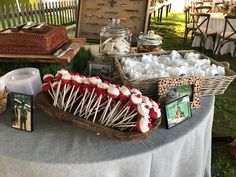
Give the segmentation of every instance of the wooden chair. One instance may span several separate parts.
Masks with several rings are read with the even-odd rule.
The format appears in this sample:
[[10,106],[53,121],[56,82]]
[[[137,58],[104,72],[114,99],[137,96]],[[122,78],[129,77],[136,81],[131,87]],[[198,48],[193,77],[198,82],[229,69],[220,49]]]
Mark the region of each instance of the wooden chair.
[[209,28],[208,25],[209,27],[210,14],[202,13],[195,13],[193,17],[193,27],[196,28],[193,32],[193,36],[199,36],[201,39],[200,46],[204,51],[204,45],[206,41],[207,38],[211,36],[213,39],[213,48],[214,50],[215,43],[217,36],[217,32],[214,30]]
[[225,16],[225,22],[224,29],[223,33],[220,34],[218,43],[216,48],[215,49],[214,54],[217,54],[226,43],[230,42],[234,42],[235,46],[234,53],[233,55],[235,56],[236,48],[236,28],[235,24],[232,23],[236,23],[236,16]]
[[217,12],[222,13],[223,11],[224,3],[222,2],[216,2],[214,5],[214,12]]
[[[184,43],[186,43],[188,36],[189,32],[190,32],[196,29],[194,29],[194,28],[192,16],[190,12],[190,8],[186,8],[185,10],[184,8],[185,20],[185,26],[184,39]],[[193,38],[193,32],[192,32],[191,37],[191,41]]]
[[198,13],[210,13],[212,9],[212,6],[198,6],[200,7],[195,7],[195,11]]

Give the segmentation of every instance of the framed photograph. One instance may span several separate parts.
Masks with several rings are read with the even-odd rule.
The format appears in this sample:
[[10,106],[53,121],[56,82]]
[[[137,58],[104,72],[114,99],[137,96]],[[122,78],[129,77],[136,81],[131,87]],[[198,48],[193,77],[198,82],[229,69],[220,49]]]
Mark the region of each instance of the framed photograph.
[[12,112],[11,121],[11,127],[14,128],[30,132],[33,131],[33,96],[31,95],[27,95],[19,93],[11,93],[11,102],[12,106],[11,108]]
[[166,104],[165,106],[165,110],[167,123],[167,128],[170,128],[184,121],[192,116],[190,101],[190,97],[187,95],[182,97],[181,97],[171,102]]
[[190,97],[191,108],[196,108],[200,107],[201,91],[202,82],[200,77],[194,76],[187,76],[189,77],[184,77],[166,78],[160,79],[158,83],[158,93],[159,101],[163,103],[166,103],[176,99],[182,96],[187,95]]
[[88,61],[88,67],[87,65],[88,71],[88,75],[91,76],[101,76],[99,77],[103,80],[111,81],[112,77],[112,65],[111,63],[107,63],[99,61]]

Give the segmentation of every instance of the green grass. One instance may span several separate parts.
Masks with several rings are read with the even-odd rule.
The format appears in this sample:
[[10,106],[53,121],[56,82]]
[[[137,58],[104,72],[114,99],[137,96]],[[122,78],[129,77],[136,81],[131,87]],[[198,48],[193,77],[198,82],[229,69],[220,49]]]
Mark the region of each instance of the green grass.
[[[216,96],[215,111],[214,115],[213,132],[213,136],[230,136],[236,138],[236,81],[234,80],[223,95]],[[165,50],[179,50],[184,49],[186,50],[191,49],[191,43],[190,38],[185,45],[183,42],[184,28],[184,13],[171,13],[168,18],[163,18],[162,22],[157,23],[155,18],[152,18],[151,29],[155,30],[157,34],[161,35],[163,38],[163,43],[162,48]],[[213,143],[212,160],[212,177],[236,177],[236,162],[228,154],[228,148],[217,148],[215,143]],[[208,56],[218,61],[226,61],[230,63],[230,68],[236,72],[236,57],[232,57],[229,55],[218,56],[214,56],[211,51],[204,51],[203,53]],[[198,48],[194,49],[198,50],[201,52]],[[223,145],[221,142],[221,146]]]

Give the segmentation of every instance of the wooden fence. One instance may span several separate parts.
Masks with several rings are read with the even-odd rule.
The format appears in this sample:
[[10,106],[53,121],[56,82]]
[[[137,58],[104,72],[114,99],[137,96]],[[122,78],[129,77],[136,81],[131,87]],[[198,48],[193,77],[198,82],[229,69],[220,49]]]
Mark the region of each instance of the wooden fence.
[[79,12],[78,13],[79,5],[80,0],[69,0],[71,1],[57,2],[40,3],[28,4],[20,4],[18,9],[17,4],[6,6],[0,7],[0,30],[2,30],[18,25],[26,23],[28,21],[32,21],[37,23],[42,22],[46,22],[47,24],[60,25],[70,26],[71,25],[76,24],[77,19]]

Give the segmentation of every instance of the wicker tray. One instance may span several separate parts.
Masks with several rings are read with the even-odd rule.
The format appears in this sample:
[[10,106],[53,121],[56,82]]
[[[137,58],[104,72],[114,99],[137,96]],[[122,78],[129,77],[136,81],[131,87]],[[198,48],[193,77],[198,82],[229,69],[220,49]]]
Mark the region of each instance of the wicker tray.
[[[202,78],[202,83],[201,96],[216,95],[224,94],[225,91],[229,85],[234,79],[236,77],[236,73],[228,68],[222,63],[216,61],[210,58],[209,57],[198,52],[193,50],[182,50],[177,52],[183,55],[186,53],[191,52],[199,53],[201,56],[201,58],[209,58],[209,59],[213,65],[214,64],[225,67],[225,76],[215,77]],[[121,58],[124,57],[134,57],[134,56],[138,57],[144,55],[139,53],[140,54],[134,54],[119,56],[115,57],[115,64],[119,72],[124,85],[128,86],[132,88],[140,88],[141,92],[145,95],[151,97],[155,99],[157,98],[157,83],[159,79],[160,78],[144,79],[146,80],[131,79],[125,74],[123,69],[122,67]],[[149,54],[156,55],[166,55],[172,53],[169,51],[164,51],[166,52],[151,53]]]
[[147,137],[153,132],[157,129],[161,122],[161,118],[156,120],[153,124],[153,125],[150,131],[144,134],[136,131],[132,132],[123,132],[118,130],[103,126],[101,124],[93,123],[91,121],[75,116],[68,112],[65,112],[53,106],[52,101],[52,100],[48,94],[44,92],[40,92],[36,97],[35,101],[35,105],[37,109],[47,114],[52,118],[68,122],[71,122],[73,125],[93,132],[102,134],[107,136],[108,137],[119,140],[124,141],[138,140],[143,139]]

